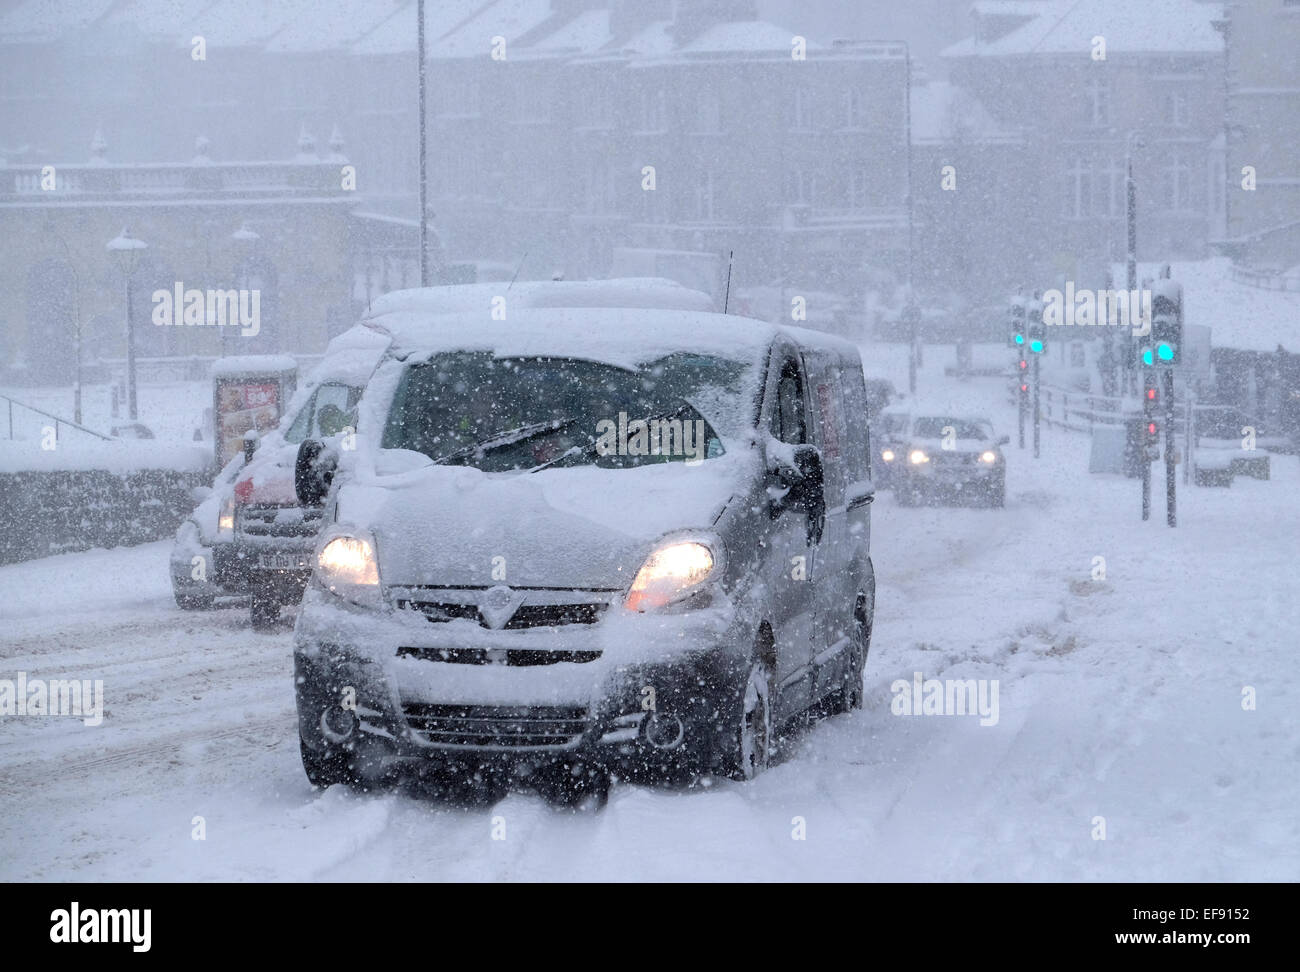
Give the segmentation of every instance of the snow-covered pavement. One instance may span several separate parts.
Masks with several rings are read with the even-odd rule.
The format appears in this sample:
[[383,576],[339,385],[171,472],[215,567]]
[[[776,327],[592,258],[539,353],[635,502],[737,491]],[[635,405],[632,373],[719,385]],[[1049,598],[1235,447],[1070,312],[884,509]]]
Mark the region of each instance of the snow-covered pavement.
[[[173,607],[167,580],[167,544],[69,555],[0,568],[0,677],[104,679],[105,714],[99,727],[72,718],[0,717],[0,880],[314,879],[349,880],[657,879],[1300,880],[1300,685],[1296,653],[1300,616],[1294,557],[1300,530],[1300,462],[1275,456],[1272,482],[1238,479],[1229,490],[1180,487],[1180,526],[1167,529],[1159,496],[1151,522],[1140,522],[1136,481],[1087,474],[1087,437],[1048,428],[1040,461],[1010,445],[1007,509],[898,508],[887,493],[873,507],[873,553],[880,582],[866,710],[823,721],[788,742],[778,765],[752,784],[722,782],[683,793],[618,784],[601,814],[568,814],[523,791],[490,806],[462,809],[403,792],[369,796],[310,788],[299,765],[293,707],[290,621],[272,633],[253,633],[241,607],[189,614]],[[919,672],[931,677],[999,680],[999,720],[989,727],[973,717],[892,715],[890,684]],[[942,385],[951,397],[980,404],[1011,432],[999,382]],[[1095,557],[1105,560],[1105,580],[1094,579]]]

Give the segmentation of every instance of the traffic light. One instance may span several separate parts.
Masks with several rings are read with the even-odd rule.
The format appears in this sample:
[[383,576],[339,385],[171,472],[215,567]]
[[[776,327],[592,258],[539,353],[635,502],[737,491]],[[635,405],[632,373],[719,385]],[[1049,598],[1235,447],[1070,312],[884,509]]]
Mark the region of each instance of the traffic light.
[[1159,410],[1160,402],[1159,398],[1160,394],[1156,383],[1158,379],[1154,373],[1148,373],[1144,383],[1143,406],[1143,442],[1147,450],[1148,458],[1154,458],[1158,452],[1159,444],[1160,425]]
[[1152,331],[1150,337],[1150,348],[1144,352],[1143,363],[1149,365],[1172,366],[1180,364],[1183,339],[1183,297],[1181,285],[1172,279],[1161,279],[1154,282],[1152,288]]
[[1025,326],[1025,302],[1023,297],[1014,297],[1010,306],[1008,318],[1009,326],[1009,339],[1011,347],[1022,348],[1026,341]]
[[1043,310],[1044,306],[1041,300],[1035,299],[1029,303],[1026,312],[1026,329],[1028,349],[1031,353],[1042,354],[1045,350],[1045,327],[1043,321]]

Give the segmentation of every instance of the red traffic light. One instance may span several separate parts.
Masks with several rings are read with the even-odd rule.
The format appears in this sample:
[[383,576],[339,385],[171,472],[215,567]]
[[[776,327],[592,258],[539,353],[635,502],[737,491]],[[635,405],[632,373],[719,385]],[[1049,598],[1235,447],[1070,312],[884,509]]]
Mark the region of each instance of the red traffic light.
[[1028,391],[1028,387],[1025,383],[1020,385],[1020,390],[1022,393]]
[[1156,398],[1156,388],[1148,388],[1146,392],[1146,396],[1148,400],[1154,401]]
[[1027,360],[1021,358],[1019,362],[1019,367],[1023,370],[1027,368]]
[[1147,430],[1149,435],[1154,436],[1157,434],[1157,426],[1155,422],[1150,422],[1147,426]]

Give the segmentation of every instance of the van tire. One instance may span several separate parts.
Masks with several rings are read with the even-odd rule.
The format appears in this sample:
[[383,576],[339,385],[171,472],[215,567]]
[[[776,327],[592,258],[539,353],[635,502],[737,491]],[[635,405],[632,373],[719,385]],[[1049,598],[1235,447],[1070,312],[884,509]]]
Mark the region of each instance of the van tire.
[[761,775],[769,766],[775,738],[773,714],[770,664],[757,652],[750,664],[734,707],[734,724],[730,734],[729,751],[726,755],[727,776],[738,781],[750,781]]
[[265,593],[254,590],[251,595],[250,602],[250,619],[252,627],[257,630],[267,630],[273,627],[278,621],[281,607],[280,603],[276,598]]
[[863,677],[870,646],[871,630],[871,620],[865,616],[865,597],[859,597],[854,613],[854,644],[850,654],[849,670],[845,673],[843,686],[832,696],[831,710],[833,714],[844,714],[856,709],[862,709],[865,703],[864,696]]
[[577,811],[595,812],[601,810],[607,803],[611,780],[609,772],[604,767],[584,762],[570,764],[562,762],[545,774],[537,785],[538,792],[551,806]]
[[304,771],[309,781],[315,786],[325,788],[335,784],[355,785],[355,780],[349,770],[345,761],[340,755],[328,752],[318,753],[310,749],[300,737],[300,754]]
[[211,609],[215,602],[215,597],[210,595],[183,593],[181,589],[174,586],[173,591],[175,603],[181,610],[192,611],[199,611]]

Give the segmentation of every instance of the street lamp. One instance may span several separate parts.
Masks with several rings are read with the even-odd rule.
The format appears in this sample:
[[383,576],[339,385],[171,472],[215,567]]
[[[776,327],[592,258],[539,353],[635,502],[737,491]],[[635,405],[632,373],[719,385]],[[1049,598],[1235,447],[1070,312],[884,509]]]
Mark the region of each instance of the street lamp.
[[[245,291],[249,289],[249,271],[253,253],[260,236],[244,222],[230,237],[240,252],[240,259],[238,276],[241,289]],[[222,356],[227,356],[227,332],[233,328],[227,327],[222,330],[221,341]],[[244,300],[241,293],[240,300]]]
[[[1126,258],[1126,282],[1130,298],[1137,288],[1137,195],[1133,167],[1134,150],[1145,148],[1145,141],[1141,134],[1135,131],[1129,131],[1126,136],[1125,145],[1127,249]],[[1129,392],[1136,391],[1136,369],[1131,325],[1126,330],[1127,337],[1124,343],[1124,366]]]
[[127,229],[123,228],[119,235],[107,243],[107,248],[124,275],[125,292],[128,400],[129,416],[132,421],[138,420],[137,407],[135,343],[132,321],[132,307],[131,280],[137,266],[142,251],[147,248],[147,243],[131,237]]

